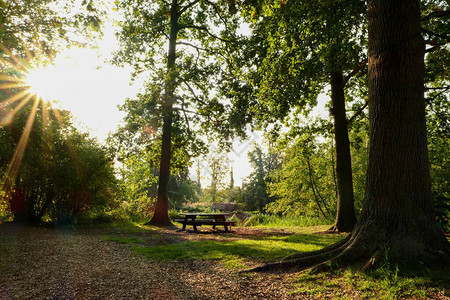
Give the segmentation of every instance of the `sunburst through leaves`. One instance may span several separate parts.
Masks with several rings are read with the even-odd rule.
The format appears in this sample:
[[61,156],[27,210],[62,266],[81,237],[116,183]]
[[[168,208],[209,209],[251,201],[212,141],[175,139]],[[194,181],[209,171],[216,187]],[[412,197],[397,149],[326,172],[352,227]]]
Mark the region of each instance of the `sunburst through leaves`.
[[29,114],[13,156],[7,170],[3,185],[8,185],[15,180],[23,158],[39,105],[42,105],[42,119],[44,123],[48,123],[47,106],[51,107],[49,100],[56,99],[56,95],[51,92],[52,88],[49,79],[50,70],[46,67],[51,65],[43,59],[44,55],[32,55],[30,51],[26,51],[26,58],[19,58],[5,47],[0,44],[0,49],[2,53],[0,60],[1,67],[0,82],[0,127],[11,125],[15,119],[17,115],[27,104],[32,103],[32,107]]

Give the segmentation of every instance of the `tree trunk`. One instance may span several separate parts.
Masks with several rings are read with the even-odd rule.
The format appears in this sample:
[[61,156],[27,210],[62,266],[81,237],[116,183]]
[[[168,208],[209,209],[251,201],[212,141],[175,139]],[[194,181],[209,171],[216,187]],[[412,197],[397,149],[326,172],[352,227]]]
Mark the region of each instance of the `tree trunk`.
[[420,6],[418,0],[387,1],[379,0],[368,1],[369,41],[369,110],[370,132],[369,157],[366,185],[365,200],[361,217],[352,235],[354,242],[371,253],[384,246],[393,260],[415,260],[430,261],[442,255],[448,261],[450,254],[450,246],[440,229],[436,226],[432,204],[430,178],[427,148],[424,90],[424,42],[421,36],[420,21]]
[[336,171],[338,194],[338,201],[336,219],[335,223],[331,229],[341,232],[351,232],[356,222],[354,203],[352,173],[350,149],[350,145],[348,133],[345,104],[344,83],[342,71],[335,71],[331,73],[330,81],[331,85],[331,96],[333,108],[332,113],[334,120],[334,124],[336,151]]
[[168,61],[167,70],[168,75],[166,81],[165,92],[163,100],[163,120],[162,143],[161,152],[160,169],[157,200],[154,214],[152,218],[147,224],[160,225],[167,225],[171,224],[168,214],[169,202],[168,190],[170,175],[171,147],[171,139],[173,116],[173,108],[175,87],[175,76],[176,70],[175,66],[176,56],[176,46],[177,36],[179,29],[178,23],[179,13],[177,0],[172,0],[170,16],[171,16],[171,29],[169,39]]
[[424,43],[421,36],[420,21],[420,6],[418,0],[369,0],[368,5],[369,56],[369,110],[370,132],[369,158],[364,205],[361,215],[350,236],[342,241],[318,251],[299,254],[289,257],[280,263],[266,265],[253,269],[258,271],[281,267],[307,268],[319,264],[319,268],[326,267],[325,262],[330,260],[341,265],[353,264],[357,262],[367,262],[366,266],[388,259],[393,263],[402,263],[415,264],[418,268],[437,267],[447,269],[450,262],[450,244],[436,223],[433,212],[427,150],[424,95]]

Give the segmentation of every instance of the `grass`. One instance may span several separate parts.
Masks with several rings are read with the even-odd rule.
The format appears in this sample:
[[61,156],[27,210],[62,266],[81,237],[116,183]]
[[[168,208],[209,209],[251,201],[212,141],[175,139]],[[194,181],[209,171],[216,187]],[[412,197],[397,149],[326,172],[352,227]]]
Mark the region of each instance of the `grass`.
[[405,274],[400,275],[397,270],[386,270],[382,268],[374,270],[363,272],[353,269],[341,269],[326,273],[314,274],[306,272],[296,276],[291,285],[293,289],[293,294],[314,296],[318,298],[331,296],[336,299],[345,299],[352,295],[360,299],[381,299],[418,298],[422,299],[429,298],[445,298],[449,296],[448,290],[450,271],[428,271],[420,275]]
[[299,252],[317,250],[336,241],[343,237],[335,236],[313,235],[298,235],[288,236],[273,236],[255,237],[247,239],[238,239],[230,241],[202,240],[204,241],[191,241],[155,247],[147,247],[138,245],[132,248],[136,253],[145,254],[149,259],[164,260],[209,260],[221,263],[226,267],[233,269],[239,269],[247,267],[250,263],[265,262],[275,260]]
[[279,228],[302,227],[324,225],[328,225],[329,228],[334,221],[333,219],[320,218],[308,216],[303,216],[291,217],[285,216],[281,217],[276,215],[263,214],[257,213],[248,218],[242,225],[246,226],[259,227]]

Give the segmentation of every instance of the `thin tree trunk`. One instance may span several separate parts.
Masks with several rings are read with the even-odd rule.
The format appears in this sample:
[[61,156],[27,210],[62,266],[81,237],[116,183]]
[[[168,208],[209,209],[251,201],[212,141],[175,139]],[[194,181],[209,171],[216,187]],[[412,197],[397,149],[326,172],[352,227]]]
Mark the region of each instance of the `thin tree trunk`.
[[335,161],[334,157],[335,153],[334,143],[332,140],[331,144],[332,148],[331,154],[332,168],[333,179],[335,192],[336,200],[338,197],[338,192],[336,176],[335,167]]
[[169,39],[169,46],[167,72],[168,75],[166,80],[165,93],[163,100],[163,122],[162,143],[161,152],[160,169],[157,200],[154,214],[149,224],[163,225],[167,225],[171,223],[168,216],[169,201],[168,190],[170,175],[171,147],[171,139],[173,116],[173,109],[175,86],[175,78],[176,46],[177,36],[179,29],[178,21],[179,15],[177,0],[172,0],[170,16],[171,16],[171,29]]
[[309,178],[310,178],[311,185],[313,192],[314,197],[317,205],[320,211],[325,218],[327,217],[327,216],[322,209],[317,195],[314,186],[315,186],[313,177],[312,176],[312,171],[309,159],[310,158],[305,156],[305,158],[307,162]]
[[332,112],[334,119],[334,123],[336,151],[336,172],[338,192],[338,201],[336,219],[333,229],[342,232],[350,232],[356,223],[356,218],[354,204],[352,174],[350,150],[350,145],[348,133],[345,104],[344,85],[344,81],[342,71],[332,71],[330,77],[331,89],[332,93],[331,96],[333,108]]

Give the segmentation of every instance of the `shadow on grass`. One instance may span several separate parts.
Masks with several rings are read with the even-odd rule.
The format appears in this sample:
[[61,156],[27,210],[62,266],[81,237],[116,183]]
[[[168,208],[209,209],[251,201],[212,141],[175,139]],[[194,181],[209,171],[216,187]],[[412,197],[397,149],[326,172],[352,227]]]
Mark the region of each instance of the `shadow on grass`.
[[[275,260],[292,254],[300,252],[317,250],[338,241],[340,237],[332,236],[316,236],[300,235],[287,242],[283,239],[262,237],[249,238],[230,241],[219,241],[209,240],[184,242],[162,246],[150,247],[136,246],[132,249],[138,253],[145,254],[149,259],[164,260],[208,260],[221,261],[225,263],[235,260],[249,260],[255,262],[262,262]],[[291,237],[283,237],[288,240]]]

